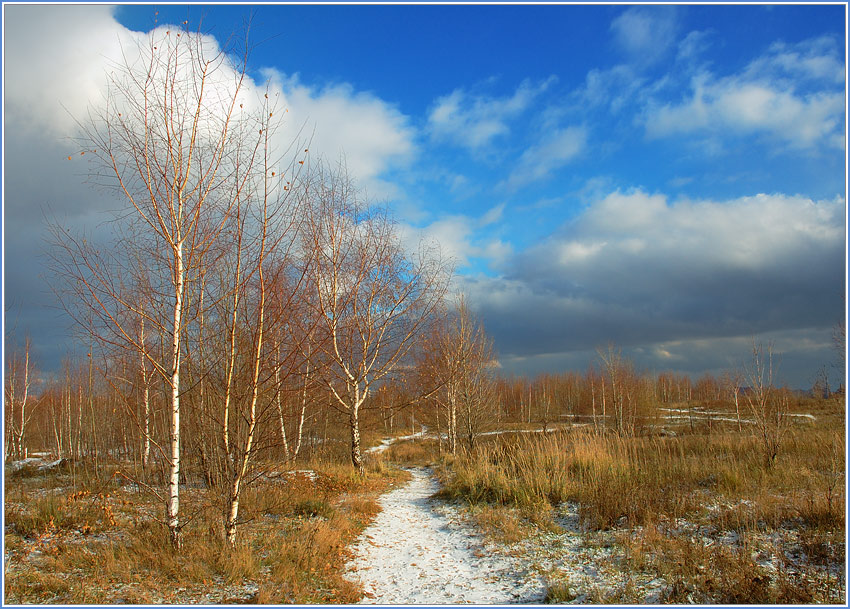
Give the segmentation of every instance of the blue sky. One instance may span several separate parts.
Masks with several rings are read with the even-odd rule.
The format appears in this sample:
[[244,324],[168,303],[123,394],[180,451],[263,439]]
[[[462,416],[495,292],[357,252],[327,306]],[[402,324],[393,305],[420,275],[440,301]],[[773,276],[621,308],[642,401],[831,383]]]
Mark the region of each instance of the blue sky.
[[506,373],[585,368],[597,347],[614,340],[645,369],[716,373],[744,358],[752,338],[776,341],[787,380],[796,386],[809,385],[818,367],[834,363],[830,330],[844,315],[846,69],[845,6],[596,5],[588,6],[226,6],[17,7],[5,5],[5,290],[8,316],[18,333],[34,333],[45,362],[55,366],[67,326],[51,302],[44,262],[31,262],[26,254],[39,251],[44,208],[78,226],[95,226],[110,203],[84,186],[79,174],[58,165],[48,181],[33,172],[33,159],[63,159],[74,129],[59,103],[77,117],[98,94],[98,82],[117,39],[186,19],[223,41],[251,16],[252,75],[258,86],[268,79],[290,110],[289,121],[314,133],[313,152],[335,158],[343,152],[355,177],[373,198],[391,202],[406,239],[436,238],[457,263],[456,289],[464,292],[493,335]]

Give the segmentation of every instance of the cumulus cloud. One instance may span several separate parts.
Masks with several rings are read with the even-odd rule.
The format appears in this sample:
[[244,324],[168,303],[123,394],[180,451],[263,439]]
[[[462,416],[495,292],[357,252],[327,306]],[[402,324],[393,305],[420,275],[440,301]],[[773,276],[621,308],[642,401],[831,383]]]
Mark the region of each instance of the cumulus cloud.
[[[5,171],[4,212],[7,227],[4,243],[5,257],[4,285],[10,306],[9,318],[15,320],[20,334],[30,333],[46,367],[57,368],[61,346],[57,337],[66,336],[70,325],[52,293],[53,281],[43,251],[49,238],[44,217],[68,227],[85,229],[91,241],[105,231],[103,213],[123,207],[111,191],[96,188],[91,182],[86,157],[80,158],[73,138],[80,133],[77,121],[86,122],[89,110],[104,105],[109,72],[125,60],[135,62],[149,39],[149,33],[130,31],[115,20],[112,7],[101,5],[18,5],[5,7],[4,120]],[[350,173],[374,195],[391,193],[383,174],[415,157],[414,132],[407,117],[392,105],[371,94],[358,91],[345,82],[316,88],[297,78],[267,71],[270,96],[279,97],[278,109],[289,109],[283,126],[277,133],[278,151],[283,152],[301,128],[303,137],[312,135],[311,151],[333,160],[345,153]],[[266,89],[266,82],[247,78],[241,100],[249,110]],[[215,87],[232,86],[232,72],[226,65],[214,73]],[[205,35],[202,42],[214,55],[220,47],[214,38]]]
[[55,138],[71,137],[76,131],[75,119],[84,116],[89,103],[103,94],[107,80],[107,66],[105,57],[120,58],[122,37],[127,43],[132,34],[116,24],[112,16],[113,7],[102,5],[44,7],[29,5],[5,6],[5,59],[4,70],[5,120],[8,127],[44,132]]
[[518,160],[507,181],[508,188],[515,189],[532,182],[545,179],[581,154],[586,147],[587,135],[587,129],[583,126],[570,126],[548,132],[536,143],[524,151]]
[[475,95],[462,88],[437,99],[428,116],[428,127],[431,137],[437,141],[445,141],[476,152],[491,144],[493,140],[510,132],[509,121],[522,113],[531,105],[535,98],[549,86],[553,79],[534,84],[529,81],[524,81],[510,97],[494,97],[486,95]]
[[738,74],[720,77],[708,71],[702,71],[691,79],[689,95],[680,102],[654,102],[649,104],[644,121],[647,137],[654,138],[693,133],[715,135],[765,135],[796,148],[823,146],[840,149],[844,148],[844,67],[830,41],[825,38],[792,45],[777,42],[762,56],[754,60]]
[[289,76],[268,68],[264,73],[271,81],[273,89],[281,94],[281,102],[288,110],[288,135],[294,135],[295,129],[301,129],[312,137],[311,148],[333,160],[343,154],[350,173],[374,195],[388,195],[388,184],[379,181],[385,171],[409,162],[417,154],[414,142],[415,134],[407,116],[390,104],[367,92],[358,92],[348,83],[338,83],[320,88],[303,84],[298,74]]
[[831,326],[841,316],[844,275],[844,199],[816,201],[803,197],[760,195],[725,201],[668,201],[665,196],[636,190],[627,192],[616,191],[590,205],[584,213],[535,246],[513,256],[503,265],[503,277],[467,279],[465,286],[505,356],[524,357],[591,349],[610,340],[629,347],[670,341],[718,338]]

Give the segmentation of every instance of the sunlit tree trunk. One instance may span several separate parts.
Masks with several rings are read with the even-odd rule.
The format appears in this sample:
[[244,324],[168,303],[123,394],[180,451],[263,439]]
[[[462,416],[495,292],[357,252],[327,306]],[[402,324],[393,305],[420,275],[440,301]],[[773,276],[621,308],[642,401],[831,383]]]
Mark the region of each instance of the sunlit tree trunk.
[[185,283],[183,260],[183,241],[178,233],[174,249],[175,298],[173,312],[172,339],[171,408],[169,496],[167,507],[167,516],[171,542],[173,547],[179,549],[181,545],[181,530],[179,520],[179,485],[180,463],[180,371],[183,299]]
[[142,385],[143,428],[142,465],[144,469],[148,468],[150,456],[150,435],[151,431],[150,426],[150,386],[148,369],[147,364],[146,343],[144,314],[140,319],[140,370]]

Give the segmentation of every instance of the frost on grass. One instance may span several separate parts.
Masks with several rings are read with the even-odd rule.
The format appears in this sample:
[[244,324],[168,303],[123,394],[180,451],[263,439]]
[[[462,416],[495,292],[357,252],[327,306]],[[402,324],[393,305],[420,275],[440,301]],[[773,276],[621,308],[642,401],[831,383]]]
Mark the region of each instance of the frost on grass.
[[[579,604],[592,603],[656,604],[661,603],[729,603],[752,602],[805,604],[820,599],[826,602],[841,602],[845,596],[844,549],[823,542],[819,551],[828,555],[819,559],[800,531],[793,529],[734,531],[705,522],[699,523],[682,518],[663,519],[652,527],[617,527],[593,532],[580,525],[578,503],[566,502],[557,507],[554,521],[560,530],[541,530],[510,546],[509,551],[516,553],[545,581],[550,591],[556,590],[555,602]],[[712,563],[712,557],[729,561],[723,568]],[[752,502],[742,500],[732,505],[750,507]],[[706,506],[708,513],[718,510],[716,503]]]

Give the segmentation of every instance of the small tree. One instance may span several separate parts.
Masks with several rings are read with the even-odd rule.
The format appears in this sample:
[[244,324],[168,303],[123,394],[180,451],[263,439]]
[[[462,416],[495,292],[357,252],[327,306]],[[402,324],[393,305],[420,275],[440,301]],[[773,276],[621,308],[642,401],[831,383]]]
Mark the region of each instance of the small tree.
[[742,373],[738,370],[732,370],[724,373],[722,380],[722,384],[731,395],[732,396],[735,408],[738,431],[742,431],[742,425],[740,413],[740,404],[739,400],[743,378]]
[[605,351],[598,347],[597,352],[602,364],[602,373],[603,379],[601,386],[603,420],[606,425],[610,407],[610,416],[613,417],[614,429],[616,433],[621,434],[631,433],[634,429],[633,412],[628,408],[630,404],[628,389],[633,372],[631,362],[623,358],[621,349],[615,347],[613,343],[609,343]]
[[11,454],[20,459],[27,458],[28,449],[26,439],[26,430],[34,412],[34,407],[30,405],[30,388],[32,384],[33,374],[30,356],[31,348],[31,342],[28,336],[25,341],[23,355],[16,351],[7,354],[4,388],[4,398],[6,413],[6,428],[10,434],[7,436],[5,453],[7,457]]
[[492,406],[496,399],[496,385],[491,371],[495,358],[492,341],[486,334],[482,325],[471,312],[462,297],[454,311],[447,312],[436,324],[433,333],[424,344],[419,366],[424,385],[437,388],[432,397],[445,416],[449,452],[456,453],[459,439],[463,438],[471,450],[483,428],[492,416]]
[[774,386],[774,377],[777,367],[774,363],[773,346],[770,342],[766,348],[760,343],[753,342],[752,357],[750,365],[744,365],[742,375],[749,386],[745,394],[746,402],[754,420],[756,433],[761,443],[766,467],[772,467],[779,452],[782,441],[790,425],[789,409],[790,403],[788,391]]

